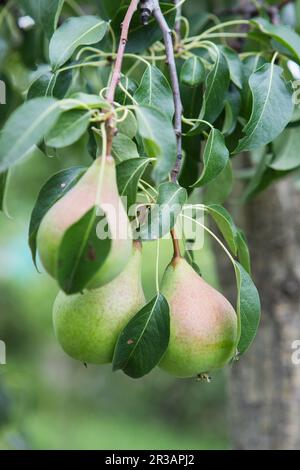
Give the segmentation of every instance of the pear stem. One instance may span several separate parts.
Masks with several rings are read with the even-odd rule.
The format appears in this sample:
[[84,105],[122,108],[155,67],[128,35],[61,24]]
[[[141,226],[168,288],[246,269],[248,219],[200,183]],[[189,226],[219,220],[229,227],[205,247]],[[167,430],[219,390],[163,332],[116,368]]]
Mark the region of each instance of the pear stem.
[[174,252],[173,257],[173,259],[176,259],[181,258],[181,254],[179,242],[174,229],[173,228],[170,232],[171,234],[173,245]]
[[[121,35],[113,71],[109,87],[106,95],[106,99],[113,107],[114,105],[116,89],[120,81],[122,68],[123,60],[128,39],[128,35],[131,22],[134,14],[137,9],[138,4],[140,0],[132,0],[128,8],[122,24]],[[116,130],[115,120],[113,114],[106,122],[107,142],[107,156],[111,156],[112,147],[112,143]]]

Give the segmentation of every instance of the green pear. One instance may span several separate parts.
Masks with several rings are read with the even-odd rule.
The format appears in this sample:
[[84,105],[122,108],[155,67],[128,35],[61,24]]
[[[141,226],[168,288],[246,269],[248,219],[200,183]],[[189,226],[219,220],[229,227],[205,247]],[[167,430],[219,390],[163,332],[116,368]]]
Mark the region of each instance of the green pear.
[[54,304],[53,317],[54,328],[57,339],[66,353],[72,357],[85,363],[100,364],[111,363],[115,346],[119,335],[128,322],[145,304],[145,299],[141,282],[141,246],[134,242],[133,254],[125,270],[111,282],[100,288],[69,296],[62,292],[58,294]]
[[231,360],[235,354],[237,342],[237,316],[232,306],[224,296],[204,281],[183,258],[174,258],[164,274],[161,291],[169,302],[170,310],[170,339],[168,349],[160,364],[162,369],[177,377],[186,378],[203,374],[222,367]]
[[91,166],[74,187],[53,205],[43,218],[37,236],[37,245],[40,258],[45,269],[52,277],[56,278],[57,260],[60,244],[67,229],[83,217],[92,207],[97,206],[105,213],[111,235],[111,250],[104,263],[88,284],[87,288],[97,288],[111,281],[124,269],[130,258],[132,246],[132,234],[128,218],[119,195],[116,180],[116,174],[115,163],[113,157],[106,157],[104,167],[102,158],[97,158]]

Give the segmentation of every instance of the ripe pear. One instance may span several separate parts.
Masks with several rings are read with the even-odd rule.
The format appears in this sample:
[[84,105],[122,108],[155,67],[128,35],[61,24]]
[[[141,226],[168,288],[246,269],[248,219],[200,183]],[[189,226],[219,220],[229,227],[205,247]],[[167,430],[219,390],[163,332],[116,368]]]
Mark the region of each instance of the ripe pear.
[[185,378],[207,373],[215,369],[223,367],[235,354],[237,342],[237,316],[232,306],[223,295],[206,283],[183,258],[176,257],[171,263],[164,274],[161,291],[169,302],[170,310],[170,339],[168,349],[160,364],[162,369],[177,377]]
[[53,312],[53,320],[56,337],[64,350],[68,355],[85,363],[102,364],[111,362],[115,346],[119,335],[128,322],[145,304],[145,299],[141,282],[141,248],[138,243],[134,243],[132,256],[125,270],[109,284],[94,290],[87,290],[82,294],[68,296],[61,291],[55,300]]
[[132,233],[126,212],[119,195],[116,180],[115,160],[111,157],[106,157],[104,167],[101,157],[96,159],[91,166],[74,187],[53,205],[43,218],[37,236],[37,245],[40,258],[45,269],[52,277],[56,278],[56,270],[58,253],[60,244],[67,229],[82,218],[92,207],[97,206],[105,213],[111,235],[111,249],[104,263],[88,284],[86,288],[97,288],[111,281],[124,269],[130,258],[132,246]]

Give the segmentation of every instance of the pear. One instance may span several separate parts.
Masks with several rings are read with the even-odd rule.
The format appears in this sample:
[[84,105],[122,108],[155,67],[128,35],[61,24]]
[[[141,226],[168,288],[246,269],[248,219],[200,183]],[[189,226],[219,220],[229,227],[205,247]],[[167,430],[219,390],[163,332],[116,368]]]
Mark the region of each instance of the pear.
[[119,195],[116,180],[115,160],[111,157],[106,157],[104,167],[101,157],[96,159],[91,166],[74,187],[53,205],[43,218],[37,236],[37,245],[40,258],[45,269],[52,277],[56,278],[56,270],[58,253],[60,244],[67,229],[83,217],[90,209],[96,205],[105,213],[111,235],[111,250],[104,263],[88,284],[86,288],[97,288],[111,281],[124,269],[130,258],[132,246],[132,234],[128,218]]
[[83,293],[69,296],[62,292],[59,293],[54,303],[53,320],[56,337],[64,350],[68,355],[85,363],[102,364],[111,362],[115,346],[119,335],[128,322],[145,304],[145,299],[141,282],[141,246],[135,241],[132,256],[125,270],[109,284],[94,290],[88,290]]
[[237,316],[232,306],[224,296],[204,281],[183,258],[175,257],[163,276],[161,291],[169,302],[170,310],[170,339],[168,348],[160,364],[162,369],[179,378],[186,378],[200,375],[222,367],[235,355],[237,340]]

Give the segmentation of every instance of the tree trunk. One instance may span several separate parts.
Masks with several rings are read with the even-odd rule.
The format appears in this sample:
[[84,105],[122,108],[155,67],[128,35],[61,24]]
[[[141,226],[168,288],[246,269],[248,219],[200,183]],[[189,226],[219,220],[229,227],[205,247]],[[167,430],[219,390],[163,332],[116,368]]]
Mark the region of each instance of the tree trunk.
[[[262,308],[262,319],[258,334],[250,350],[232,368],[229,379],[230,413],[233,448],[238,449],[300,449],[300,366],[292,363],[293,342],[300,339],[300,193],[295,190],[291,180],[285,180],[267,190],[242,209],[242,224],[247,236],[252,258],[253,275],[261,296]],[[225,272],[222,268],[221,278],[225,279]]]

